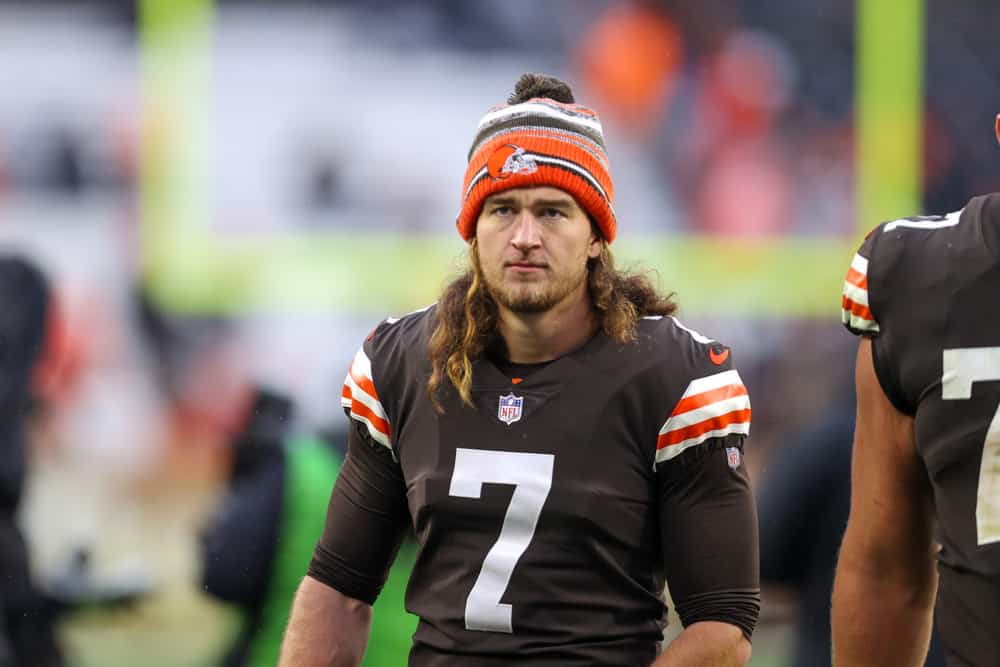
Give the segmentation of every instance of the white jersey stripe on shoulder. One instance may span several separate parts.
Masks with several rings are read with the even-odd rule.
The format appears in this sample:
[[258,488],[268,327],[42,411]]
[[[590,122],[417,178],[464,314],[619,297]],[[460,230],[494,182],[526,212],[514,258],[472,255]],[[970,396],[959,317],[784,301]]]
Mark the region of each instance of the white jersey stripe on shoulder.
[[963,209],[945,215],[942,219],[918,220],[901,219],[885,224],[884,231],[891,231],[900,227],[918,229],[938,229],[958,225]]
[[852,330],[859,333],[879,333],[880,329],[879,324],[873,320],[859,316],[847,309],[842,309],[842,322]]
[[694,437],[668,446],[661,449],[657,450],[655,460],[657,464],[674,458],[690,447],[698,445],[709,439],[732,434],[739,434],[748,435],[750,426],[749,422],[735,422],[722,428],[706,432]]
[[877,333],[879,329],[870,308],[868,284],[868,276],[869,260],[858,253],[853,257],[847,277],[843,283],[841,305],[841,321],[856,333]]
[[[379,400],[372,396],[360,386],[356,382],[350,374],[345,379],[345,384],[350,390],[353,400],[361,403],[370,409],[373,414],[377,417],[388,422],[382,405]],[[345,407],[354,407],[350,405]]]
[[750,402],[747,393],[727,398],[678,414],[672,415],[662,427],[659,433],[661,435],[686,428],[707,420],[723,416],[732,412],[751,409]]
[[707,337],[696,331],[686,326],[678,320],[676,316],[671,316],[671,318],[677,326],[691,335],[697,342],[707,344],[715,341],[714,339]]
[[348,410],[350,418],[358,421],[366,425],[369,433],[373,439],[391,449],[389,429],[389,422],[382,405],[378,399],[372,374],[370,360],[361,347],[356,354],[344,382],[344,390],[341,397],[341,405]]
[[847,281],[845,281],[843,289],[843,294],[849,299],[855,303],[867,306],[869,305],[868,296],[868,291],[853,284]]
[[658,433],[656,463],[673,458],[688,448],[701,443],[710,438],[736,433],[748,435],[751,421],[751,407],[748,394],[736,370],[727,370],[691,381]]
[[691,381],[682,396],[682,399],[698,394],[713,390],[728,385],[733,385],[742,386],[743,384],[737,370],[733,369],[696,379]]
[[350,373],[359,376],[366,377],[372,379],[371,364],[370,360],[367,356],[363,348],[359,348],[352,361],[350,369]]

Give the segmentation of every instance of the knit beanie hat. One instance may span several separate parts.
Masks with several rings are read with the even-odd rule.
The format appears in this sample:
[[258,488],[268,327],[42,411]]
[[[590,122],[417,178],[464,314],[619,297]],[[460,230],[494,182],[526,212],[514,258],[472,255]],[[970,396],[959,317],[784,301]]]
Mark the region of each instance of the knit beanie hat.
[[464,180],[462,207],[457,220],[458,232],[468,242],[475,236],[477,220],[486,197],[509,189],[525,187],[551,186],[569,193],[590,216],[607,242],[613,241],[616,234],[616,219],[613,207],[614,193],[600,120],[593,110],[574,103],[572,90],[560,80],[540,74],[524,74],[518,81],[508,104],[494,107],[480,121],[469,155],[469,161]]

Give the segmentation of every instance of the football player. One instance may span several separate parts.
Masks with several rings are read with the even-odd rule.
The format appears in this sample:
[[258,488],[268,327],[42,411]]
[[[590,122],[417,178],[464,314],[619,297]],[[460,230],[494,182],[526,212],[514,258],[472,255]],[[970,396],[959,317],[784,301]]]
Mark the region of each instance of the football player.
[[[843,322],[861,338],[856,364],[857,414],[852,471],[851,510],[838,564],[833,599],[834,662],[838,665],[922,665],[933,617],[950,665],[996,665],[1000,659],[1000,407],[1000,318],[992,311],[1000,302],[1000,193],[972,198],[962,210],[943,216],[915,217],[884,223],[869,234],[851,264],[843,290]],[[1000,142],[1000,115],[995,129]]]
[[[406,595],[407,608],[420,617],[408,663],[415,666],[580,665],[744,665],[759,609],[758,557],[755,506],[742,456],[751,416],[749,399],[728,348],[681,325],[672,315],[676,304],[657,293],[646,277],[616,271],[608,247],[616,235],[613,190],[601,124],[594,111],[575,103],[568,85],[551,77],[524,75],[508,102],[483,116],[470,150],[457,228],[469,245],[470,269],[446,288],[435,306],[377,325],[355,356],[343,389],[342,405],[353,422],[348,457],[335,485],[323,534],[292,610],[281,666],[357,665],[367,644],[370,610],[407,524],[415,531],[420,549]],[[664,578],[686,629],[660,654],[665,615]]]

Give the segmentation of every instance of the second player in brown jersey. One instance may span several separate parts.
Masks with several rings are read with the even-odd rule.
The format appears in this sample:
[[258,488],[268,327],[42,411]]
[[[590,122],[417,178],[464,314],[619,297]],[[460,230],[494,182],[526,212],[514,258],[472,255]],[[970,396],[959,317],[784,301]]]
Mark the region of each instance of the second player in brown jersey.
[[995,312],[1000,294],[1000,194],[973,198],[962,210],[948,215],[901,219],[881,225],[870,233],[852,262],[843,291],[844,324],[863,337],[857,361],[858,421],[855,442],[851,515],[838,567],[833,603],[835,664],[922,664],[936,599],[934,621],[951,665],[996,665],[1000,649],[1000,459],[1000,318]]

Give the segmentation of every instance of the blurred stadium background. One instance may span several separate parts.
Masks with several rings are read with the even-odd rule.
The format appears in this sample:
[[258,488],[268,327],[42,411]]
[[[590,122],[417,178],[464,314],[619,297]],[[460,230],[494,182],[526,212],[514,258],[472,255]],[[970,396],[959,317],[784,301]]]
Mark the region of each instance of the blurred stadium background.
[[[58,311],[39,383],[47,408],[34,425],[30,485],[22,516],[41,580],[59,579],[86,552],[91,575],[100,581],[152,586],[155,594],[129,610],[78,612],[62,621],[60,634],[73,665],[211,666],[234,630],[232,612],[198,593],[195,556],[196,531],[215,500],[229,460],[228,435],[255,381],[289,392],[300,408],[296,429],[345,429],[338,399],[343,374],[359,342],[376,320],[428,304],[465,251],[453,228],[468,145],[480,114],[505,99],[520,72],[540,71],[558,75],[603,116],[617,192],[619,261],[655,270],[662,288],[677,292],[684,322],[732,345],[756,412],[748,456],[759,488],[802,432],[849,408],[854,341],[838,325],[839,286],[859,236],[882,219],[959,209],[970,195],[1000,189],[1000,155],[992,140],[993,115],[1000,110],[1000,6],[993,0],[721,0],[640,2],[601,0],[348,0],[284,3],[196,0],[157,0],[56,3],[0,1],[0,243],[36,259],[58,288]],[[752,665],[788,665],[795,593],[779,587],[767,591]]]

